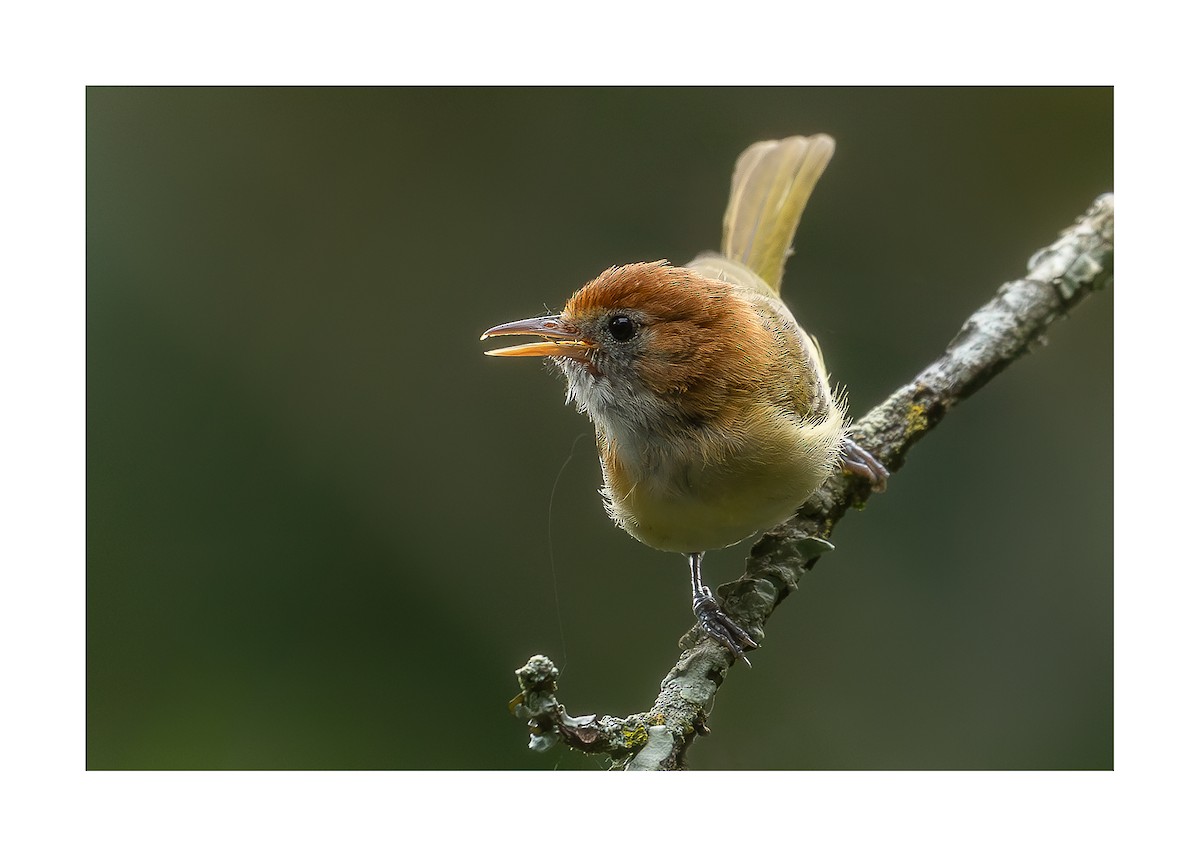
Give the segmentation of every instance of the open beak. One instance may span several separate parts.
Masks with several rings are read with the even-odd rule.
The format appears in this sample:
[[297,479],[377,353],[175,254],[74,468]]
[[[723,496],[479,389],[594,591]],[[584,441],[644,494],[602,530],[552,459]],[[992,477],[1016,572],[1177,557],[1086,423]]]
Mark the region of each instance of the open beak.
[[495,336],[524,334],[544,337],[543,341],[529,343],[486,351],[486,355],[510,357],[566,357],[586,362],[588,353],[595,348],[595,344],[580,338],[578,330],[563,320],[559,314],[515,321],[493,327],[482,333],[481,340]]

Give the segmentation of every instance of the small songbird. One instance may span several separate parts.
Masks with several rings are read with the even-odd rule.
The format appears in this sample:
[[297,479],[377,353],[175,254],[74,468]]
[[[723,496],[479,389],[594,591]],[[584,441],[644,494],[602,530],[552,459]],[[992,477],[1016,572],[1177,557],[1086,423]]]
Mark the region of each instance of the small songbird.
[[612,267],[578,290],[559,314],[520,320],[490,328],[480,338],[516,334],[536,335],[540,341],[489,351],[488,355],[548,357],[566,377],[569,399],[594,422],[608,515],[633,537],[654,548],[687,554],[691,571],[693,610],[703,630],[739,657],[757,642],[722,611],[700,577],[703,552],[725,547],[788,519],[840,464],[882,490],[888,473],[870,454],[849,440],[844,398],[832,392],[820,350],[779,297],[783,269],[803,209],[834,151],[833,138],[819,134],[754,143],[736,160],[720,253],[704,253],[682,268],[661,261]]

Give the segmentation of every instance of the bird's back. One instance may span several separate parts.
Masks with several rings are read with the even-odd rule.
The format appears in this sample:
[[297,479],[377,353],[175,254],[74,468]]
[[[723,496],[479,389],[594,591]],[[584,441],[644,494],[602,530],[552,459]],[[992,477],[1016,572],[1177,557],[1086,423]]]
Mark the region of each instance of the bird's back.
[[838,407],[830,388],[819,344],[803,330],[780,296],[783,272],[800,219],[816,184],[833,156],[836,142],[827,134],[819,134],[756,142],[738,156],[732,177],[730,197],[723,220],[721,253],[704,252],[686,266],[702,276],[730,284],[764,316],[769,327],[778,324],[797,339],[804,360],[813,370],[815,386],[802,384],[801,396],[796,405],[798,411]]

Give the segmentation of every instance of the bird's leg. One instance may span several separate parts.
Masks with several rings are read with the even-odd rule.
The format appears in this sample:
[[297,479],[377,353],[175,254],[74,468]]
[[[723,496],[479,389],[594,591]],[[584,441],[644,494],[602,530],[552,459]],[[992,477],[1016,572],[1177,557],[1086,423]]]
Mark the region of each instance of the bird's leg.
[[688,557],[691,573],[693,611],[701,627],[707,634],[750,665],[743,652],[749,649],[757,649],[757,643],[740,627],[721,611],[710,589],[704,585],[701,576],[701,567],[702,553],[690,553]]
[[886,488],[889,472],[871,453],[847,436],[843,442],[841,466],[844,470],[866,480],[870,483],[872,492],[883,492]]

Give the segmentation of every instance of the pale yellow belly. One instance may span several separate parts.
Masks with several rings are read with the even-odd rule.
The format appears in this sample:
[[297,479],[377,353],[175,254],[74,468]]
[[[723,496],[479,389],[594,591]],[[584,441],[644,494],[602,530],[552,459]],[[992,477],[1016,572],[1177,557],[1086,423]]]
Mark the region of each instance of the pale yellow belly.
[[718,497],[702,498],[691,495],[656,496],[651,492],[635,490],[623,503],[615,504],[614,519],[628,532],[640,541],[657,549],[687,553],[699,552],[729,546],[787,519],[807,495],[798,500],[787,498],[765,498],[760,492],[732,490]]
[[615,522],[641,542],[662,550],[690,553],[727,547],[787,519],[827,479],[840,441],[840,425],[835,426],[837,433],[813,443],[796,444],[760,462],[743,457],[705,467],[683,467],[671,472],[641,473],[636,482],[620,467],[605,466],[609,511]]

